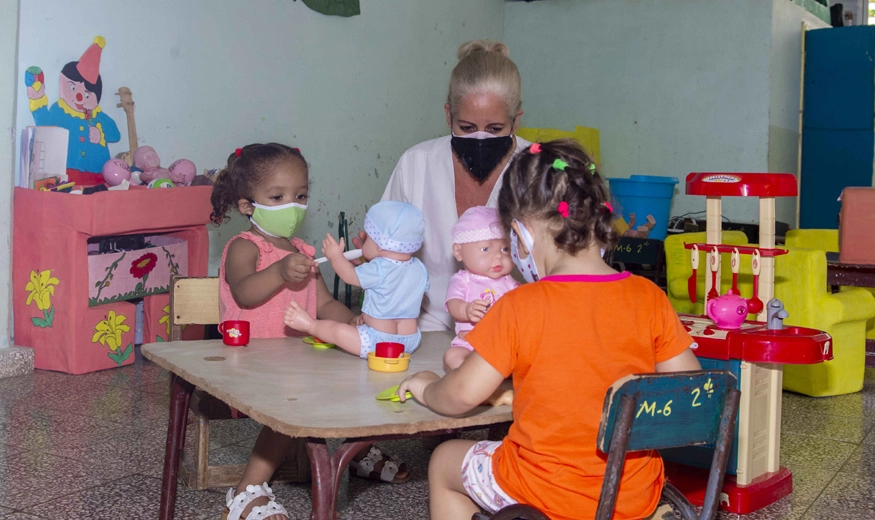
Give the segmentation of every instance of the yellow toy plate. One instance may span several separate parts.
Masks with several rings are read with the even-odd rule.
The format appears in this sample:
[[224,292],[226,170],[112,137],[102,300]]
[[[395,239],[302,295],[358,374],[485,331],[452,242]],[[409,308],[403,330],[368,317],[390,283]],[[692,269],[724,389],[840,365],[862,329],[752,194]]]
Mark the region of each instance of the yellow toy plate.
[[303,338],[303,341],[311,345],[316,349],[323,350],[329,349],[335,347],[335,345],[323,341],[313,336],[308,336]]
[[376,357],[375,352],[368,352],[367,359],[369,369],[382,372],[402,372],[407,370],[409,366],[410,356],[408,353],[404,353],[400,358],[388,358]]
[[[381,392],[376,395],[376,400],[388,400],[394,402],[400,402],[400,396],[397,395],[397,391],[400,385],[396,385]],[[406,399],[412,399],[413,397],[412,393],[408,391],[406,394]]]

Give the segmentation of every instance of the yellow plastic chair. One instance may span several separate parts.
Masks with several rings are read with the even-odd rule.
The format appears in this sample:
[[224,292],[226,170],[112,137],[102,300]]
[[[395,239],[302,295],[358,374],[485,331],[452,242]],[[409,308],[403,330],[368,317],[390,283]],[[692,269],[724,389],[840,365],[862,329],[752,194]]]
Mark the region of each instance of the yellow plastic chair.
[[789,254],[775,258],[775,296],[780,299],[789,315],[784,324],[802,326],[822,330],[832,335],[834,360],[812,365],[784,365],[783,389],[815,397],[841,395],[860,391],[863,386],[865,362],[865,340],[866,322],[875,316],[875,299],[867,290],[859,288],[850,289],[836,294],[831,294],[826,283],[826,256],[824,250],[789,247]]
[[[828,252],[839,252],[839,239],[837,230],[825,229],[798,229],[788,231],[786,235],[786,247],[791,248],[818,249]],[[867,340],[875,341],[875,319],[867,321],[866,336]],[[856,289],[852,287],[840,287],[841,292]],[[875,297],[875,288],[864,288],[874,295]]]
[[584,149],[591,158],[597,165],[601,165],[600,154],[600,135],[598,129],[580,126],[576,126],[574,130],[570,131],[548,128],[518,128],[515,134],[531,142],[545,142],[563,138],[570,138],[576,140]]
[[[697,277],[697,303],[692,303],[689,298],[688,287],[688,279],[691,273],[690,251],[683,247],[684,243],[706,243],[706,232],[669,235],[665,241],[665,258],[667,273],[667,294],[674,309],[680,314],[704,315],[705,277],[710,275],[706,252],[701,249]],[[738,281],[738,287],[743,297],[750,298],[752,291],[752,274],[749,256],[742,255]],[[721,294],[731,287],[732,275],[730,264],[731,254],[725,253],[720,255],[722,264],[720,282]],[[737,245],[748,245],[747,236],[741,231],[724,231],[722,235],[724,244]]]

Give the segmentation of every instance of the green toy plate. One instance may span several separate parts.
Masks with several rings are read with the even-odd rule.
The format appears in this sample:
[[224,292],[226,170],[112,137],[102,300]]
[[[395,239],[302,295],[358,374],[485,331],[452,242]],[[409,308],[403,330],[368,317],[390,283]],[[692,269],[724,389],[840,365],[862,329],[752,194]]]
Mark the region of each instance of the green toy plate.
[[[400,402],[400,396],[397,395],[399,385],[396,385],[381,392],[376,395],[376,400],[388,400],[394,402]],[[412,393],[408,391],[406,394],[406,399],[412,399],[413,397]]]
[[313,336],[308,336],[303,338],[304,342],[312,345],[315,349],[324,350],[336,347],[334,344],[327,343]]

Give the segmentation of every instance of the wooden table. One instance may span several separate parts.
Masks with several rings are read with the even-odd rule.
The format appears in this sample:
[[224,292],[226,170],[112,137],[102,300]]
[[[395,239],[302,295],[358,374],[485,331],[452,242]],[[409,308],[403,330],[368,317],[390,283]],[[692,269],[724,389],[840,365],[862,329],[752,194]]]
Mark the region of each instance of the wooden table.
[[[448,332],[423,333],[423,344],[412,356],[409,371],[402,373],[382,373],[369,370],[365,361],[337,349],[317,350],[297,339],[252,340],[248,347],[227,347],[219,340],[154,343],[142,346],[143,356],[172,373],[172,386],[161,500],[160,520],[172,520],[174,512],[180,452],[184,444],[189,399],[194,388],[198,387],[274,430],[293,437],[307,438],[312,471],[312,520],[334,520],[338,488],[343,472],[355,454],[373,441],[445,433],[450,430],[512,421],[511,409],[507,407],[479,407],[463,417],[450,418],[437,415],[414,401],[403,404],[375,400],[377,393],[400,382],[404,377],[424,369],[441,373],[442,356],[454,336]],[[325,441],[328,437],[346,439],[333,454],[329,454]]]
[[875,265],[871,264],[855,264],[841,263],[838,257],[838,253],[831,253],[827,252],[827,283],[832,286],[844,286],[875,287]]

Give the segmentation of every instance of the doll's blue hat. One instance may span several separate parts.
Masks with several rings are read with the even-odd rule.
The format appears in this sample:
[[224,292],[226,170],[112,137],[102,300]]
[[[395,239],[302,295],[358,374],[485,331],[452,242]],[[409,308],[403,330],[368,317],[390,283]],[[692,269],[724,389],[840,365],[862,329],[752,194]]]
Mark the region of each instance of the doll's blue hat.
[[419,209],[409,203],[397,201],[382,201],[371,207],[366,214],[364,222],[364,229],[368,236],[383,250],[407,254],[411,254],[419,250],[423,242],[425,226],[424,218]]

